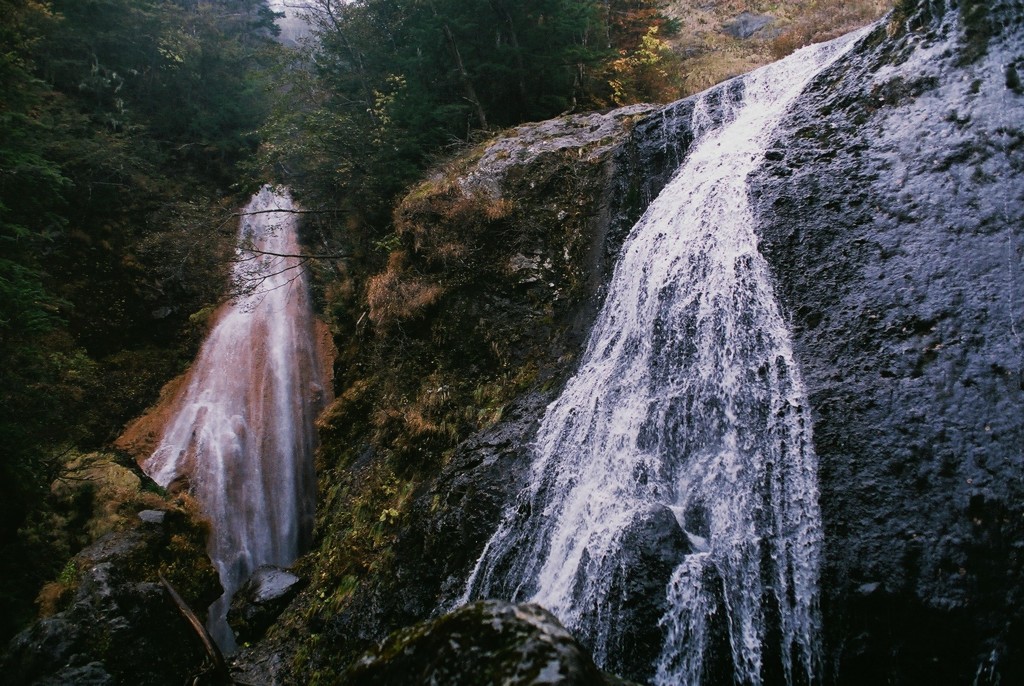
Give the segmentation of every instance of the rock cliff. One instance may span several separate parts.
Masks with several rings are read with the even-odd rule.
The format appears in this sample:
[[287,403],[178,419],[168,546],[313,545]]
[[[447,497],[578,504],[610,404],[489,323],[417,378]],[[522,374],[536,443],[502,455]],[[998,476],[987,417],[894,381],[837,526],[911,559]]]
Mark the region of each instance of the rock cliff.
[[825,535],[824,610],[831,667],[838,683],[997,683],[1023,680],[1024,612],[1024,391],[1024,275],[1024,97],[1012,77],[1024,56],[1024,11],[1019,3],[995,2],[986,8],[972,2],[945,13],[928,4],[906,10],[873,36],[854,54],[820,77],[780,129],[765,165],[750,179],[765,254],[773,265],[779,294],[789,312],[813,412]]

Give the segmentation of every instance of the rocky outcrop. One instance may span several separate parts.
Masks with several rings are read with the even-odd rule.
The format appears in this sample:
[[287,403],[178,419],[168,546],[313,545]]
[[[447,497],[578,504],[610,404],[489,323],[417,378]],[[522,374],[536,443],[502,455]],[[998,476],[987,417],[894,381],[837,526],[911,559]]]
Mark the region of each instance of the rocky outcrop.
[[144,523],[130,530],[108,534],[76,555],[63,578],[67,597],[60,611],[37,622],[12,640],[0,663],[6,684],[133,684],[159,686],[170,683],[180,683],[204,673],[205,652],[202,644],[156,578],[158,568],[170,574],[198,607],[203,608],[221,593],[216,573],[205,556],[187,560],[182,553],[185,547],[171,539],[194,536],[193,525],[179,512],[161,512],[160,519],[147,510]]
[[748,39],[763,31],[774,23],[774,18],[768,15],[758,15],[748,12],[743,12],[732,20],[723,25],[722,30],[729,35],[742,39]]
[[431,684],[445,684],[449,686],[471,686],[500,683],[509,686],[528,686],[544,684],[591,686],[622,684],[620,680],[607,678],[598,670],[587,653],[548,611],[534,605],[513,605],[498,601],[483,601],[466,606],[448,615],[401,630],[392,635],[377,648],[360,658],[346,674],[343,683],[353,686],[427,686]]
[[1024,56],[1024,12],[1019,3],[993,3],[986,9],[969,2],[945,15],[928,3],[905,5],[889,32],[911,31],[887,40],[882,27],[855,53],[819,77],[780,130],[766,165],[750,178],[764,253],[773,265],[780,295],[792,318],[796,347],[813,410],[825,537],[823,593],[829,663],[839,684],[882,683],[980,684],[1024,682],[1024,366],[1024,155],[1024,99],[1007,83],[1006,72]]
[[306,584],[306,580],[283,568],[269,565],[265,565],[257,568],[232,598],[227,618],[239,644],[257,640],[262,637],[273,622],[296,596]]

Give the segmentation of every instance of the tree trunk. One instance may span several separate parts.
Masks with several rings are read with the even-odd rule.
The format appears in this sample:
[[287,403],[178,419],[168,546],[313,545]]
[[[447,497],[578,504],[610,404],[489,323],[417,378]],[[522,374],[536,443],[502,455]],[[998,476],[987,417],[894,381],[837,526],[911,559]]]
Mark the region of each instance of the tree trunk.
[[474,106],[481,128],[485,130],[488,129],[487,119],[484,111],[475,91],[468,73],[465,68],[453,34],[446,22],[443,28],[450,50],[455,61],[464,88],[466,92],[466,99]]
[[[442,28],[450,52],[454,61],[465,92],[465,97],[473,106],[482,129],[487,130],[488,126],[485,112],[477,96],[469,75],[465,67],[453,33],[446,21],[442,20]],[[441,17],[435,6],[431,1],[430,7],[436,19]]]

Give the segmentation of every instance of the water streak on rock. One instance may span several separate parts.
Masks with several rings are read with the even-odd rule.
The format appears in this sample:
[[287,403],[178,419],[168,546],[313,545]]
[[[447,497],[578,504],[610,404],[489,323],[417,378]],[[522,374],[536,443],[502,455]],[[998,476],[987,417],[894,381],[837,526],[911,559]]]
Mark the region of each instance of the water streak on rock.
[[164,487],[177,480],[187,483],[212,523],[210,552],[226,594],[211,607],[208,626],[220,646],[230,653],[235,641],[225,619],[232,595],[256,568],[262,565],[288,566],[309,543],[314,513],[314,482],[312,459],[315,442],[314,419],[328,392],[324,387],[305,273],[294,256],[299,251],[292,202],[288,192],[267,187],[255,195],[243,214],[240,231],[243,248],[238,251],[234,273],[237,284],[247,293],[223,307],[175,403],[158,447],[143,466]]

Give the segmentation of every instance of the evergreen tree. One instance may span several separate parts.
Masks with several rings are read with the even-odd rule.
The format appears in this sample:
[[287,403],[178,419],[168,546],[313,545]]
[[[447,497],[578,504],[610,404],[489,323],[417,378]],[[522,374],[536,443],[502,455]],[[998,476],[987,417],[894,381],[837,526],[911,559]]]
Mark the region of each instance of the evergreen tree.
[[[317,43],[289,69],[290,87],[264,133],[266,161],[289,171],[301,194],[324,206],[348,209],[378,226],[385,222],[392,197],[413,180],[424,166],[451,145],[472,140],[475,133],[607,104],[616,101],[628,100],[623,84],[641,83],[641,79],[611,81],[608,70],[623,50],[650,50],[650,39],[646,31],[663,23],[651,0],[600,2],[590,0],[384,0],[311,0],[308,13],[317,33]],[[350,207],[345,197],[356,199],[357,207]]]
[[65,454],[99,447],[153,399],[162,382],[178,371],[195,340],[187,334],[190,315],[218,298],[223,288],[223,254],[231,239],[208,220],[222,190],[237,179],[236,163],[252,153],[266,107],[265,68],[274,49],[272,17],[261,0],[222,0],[216,3],[181,0],[0,0],[0,199],[0,515],[0,567],[7,582],[0,596],[0,639],[29,617],[38,583],[57,574],[70,551],[51,515],[50,484],[64,470]]

